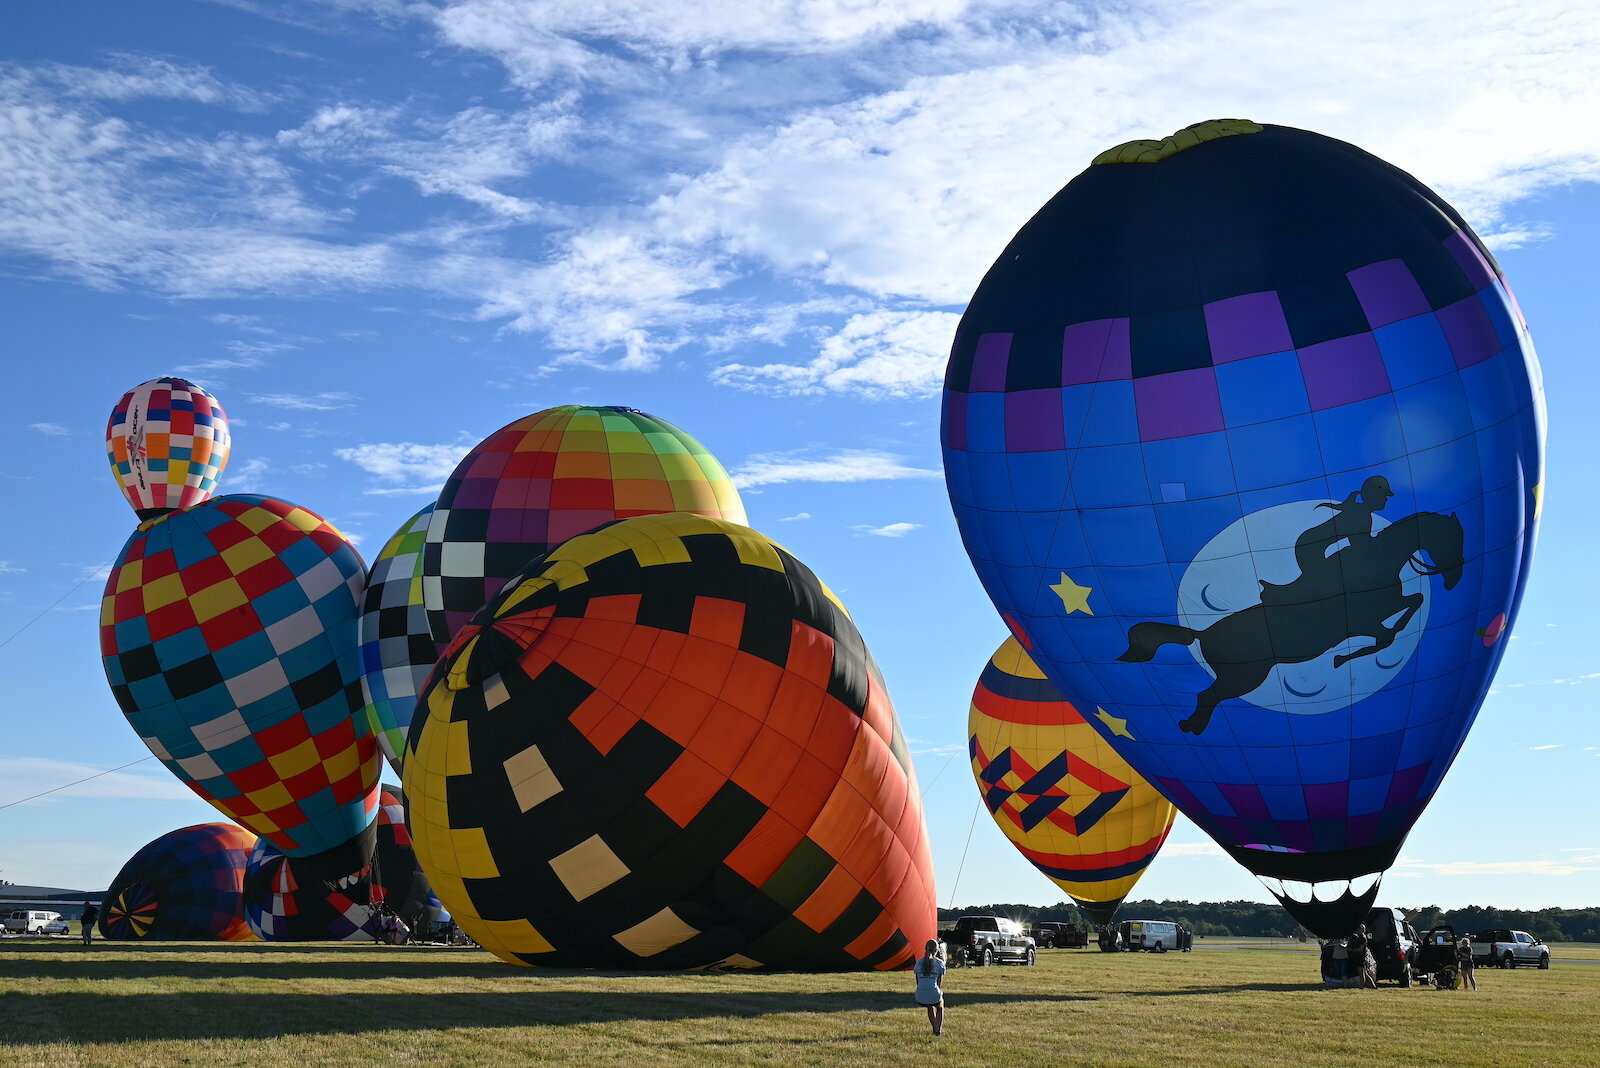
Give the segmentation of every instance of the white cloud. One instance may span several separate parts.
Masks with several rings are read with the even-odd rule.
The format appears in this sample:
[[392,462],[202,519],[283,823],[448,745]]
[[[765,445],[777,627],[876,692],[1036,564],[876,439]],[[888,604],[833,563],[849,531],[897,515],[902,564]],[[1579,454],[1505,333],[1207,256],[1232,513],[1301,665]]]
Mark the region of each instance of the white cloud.
[[89,778],[107,770],[93,766],[45,758],[0,756],[0,779],[5,785],[0,804],[10,804],[35,794],[84,779],[88,780],[28,802],[27,805],[42,805],[63,797],[121,799],[191,800],[196,795],[157,764],[152,772],[138,771],[116,771]]
[[365,491],[374,495],[407,495],[436,494],[461,460],[472,447],[472,442],[464,440],[446,444],[392,443],[372,443],[334,450],[337,457],[355,464],[383,484]]
[[108,67],[99,68],[59,65],[44,68],[40,73],[58,85],[61,91],[70,96],[119,101],[142,98],[187,99],[207,104],[255,110],[265,107],[270,98],[261,93],[219,78],[207,67],[176,63],[160,58],[123,53],[113,56]]
[[1162,846],[1160,855],[1164,857],[1191,856],[1227,856],[1225,849],[1213,842],[1169,842]]
[[1562,745],[1558,744],[1549,744],[1543,745],[1529,747],[1529,751],[1544,751],[1562,748]]
[[284,409],[300,411],[328,411],[353,407],[353,398],[349,394],[333,392],[289,394],[256,394],[248,397],[253,402]]
[[1395,863],[1395,873],[1404,876],[1424,875],[1437,876],[1473,876],[1496,875],[1539,876],[1566,876],[1600,869],[1600,855],[1580,855],[1561,860],[1540,859],[1497,861],[1472,861],[1466,860],[1437,863],[1402,857]]
[[323,106],[298,128],[277,133],[277,143],[319,161],[361,162],[414,183],[425,195],[454,195],[485,208],[496,215],[525,222],[546,214],[540,203],[499,190],[496,185],[525,177],[536,165],[560,153],[579,126],[571,98],[564,98],[502,116],[482,106],[467,109],[442,122],[418,121],[413,129],[404,128],[400,108],[381,109],[342,105]]
[[[1600,113],[1600,83],[1591,74],[1600,25],[1588,0],[1535,0],[1513,7],[1426,0],[1289,6],[1274,0],[1069,7],[982,0],[758,0],[735,6],[647,0],[601,5],[573,0],[474,0],[430,6],[387,0],[339,0],[324,8],[232,2],[267,16],[310,22],[376,19],[398,34],[426,22],[447,46],[430,57],[442,67],[469,51],[493,56],[523,86],[576,74],[532,103],[493,96],[441,113],[423,93],[402,103],[340,98],[275,136],[161,126],[127,102],[152,96],[243,108],[276,102],[228,83],[206,68],[152,57],[114,57],[97,67],[0,68],[0,247],[88,286],[141,288],[174,297],[415,293],[465,304],[479,319],[542,335],[552,359],[645,370],[673,351],[821,337],[814,352],[777,363],[741,353],[713,373],[723,385],[780,392],[917,398],[935,391],[953,316],[1013,231],[1101,148],[1223,114],[1305,126],[1354,141],[1439,187],[1491,240],[1503,246],[1540,237],[1534,195],[1563,184],[1600,180],[1600,127],[1571,117]],[[397,228],[362,201],[398,179],[431,198],[441,215]],[[265,353],[233,351],[196,364],[219,371],[258,367]]]
[[240,462],[230,464],[219,479],[220,486],[230,493],[263,493],[268,492],[263,480],[273,471],[270,463],[261,457],[252,457]]
[[435,16],[440,32],[452,45],[494,53],[523,85],[534,86],[560,73],[618,80],[627,70],[617,59],[590,42],[609,41],[654,61],[682,64],[712,53],[733,49],[768,49],[785,53],[835,49],[912,26],[947,20],[967,7],[966,0],[746,0],[737,4],[707,4],[684,0],[621,0],[600,5],[580,0],[542,0],[537,5],[510,0],[468,0],[443,6]]
[[853,483],[865,481],[943,478],[941,471],[909,467],[891,454],[865,450],[843,450],[828,456],[812,458],[796,454],[774,454],[753,456],[729,473],[733,482],[740,489],[795,482]]
[[790,522],[808,520],[812,517],[808,512],[801,512],[794,515],[783,517],[778,521],[783,522]]
[[50,436],[62,437],[71,435],[72,431],[68,428],[59,424],[47,422],[30,424],[30,429],[36,432]]
[[869,525],[856,525],[849,528],[868,535],[892,538],[900,538],[917,529],[921,529],[921,524],[905,522],[898,522],[876,527]]
[[18,574],[25,573],[28,569],[16,565],[9,561],[5,560],[0,560],[0,574]]
[[723,365],[712,371],[712,380],[725,385],[790,394],[842,393],[871,398],[932,396],[940,391],[951,342],[960,316],[951,312],[881,310],[853,316],[821,345],[821,353],[807,364]]

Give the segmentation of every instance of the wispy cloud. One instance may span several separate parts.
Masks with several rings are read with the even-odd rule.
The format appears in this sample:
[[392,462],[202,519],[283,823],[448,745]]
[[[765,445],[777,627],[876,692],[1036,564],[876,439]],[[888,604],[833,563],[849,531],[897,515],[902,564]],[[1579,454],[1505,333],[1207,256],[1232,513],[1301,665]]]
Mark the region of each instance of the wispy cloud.
[[811,514],[807,512],[801,512],[793,515],[780,518],[779,522],[791,522],[807,520],[811,519]]
[[10,561],[0,560],[0,574],[19,574],[27,572],[27,568],[16,565]]
[[1584,853],[1558,859],[1539,858],[1522,860],[1490,861],[1461,860],[1442,862],[1427,862],[1412,858],[1401,857],[1393,868],[1396,875],[1465,876],[1505,875],[1532,876],[1567,876],[1600,869],[1600,853]]
[[29,425],[31,430],[49,436],[63,437],[72,435],[72,431],[68,428],[59,424],[47,422],[40,422]]
[[353,407],[354,398],[350,394],[333,392],[289,394],[255,394],[248,397],[253,402],[283,409],[299,411],[328,411]]
[[67,65],[54,65],[38,69],[36,76],[51,82],[65,95],[111,101],[153,98],[184,100],[248,110],[259,110],[270,102],[271,96],[218,77],[209,67],[176,63],[166,59],[121,52],[111,57],[108,66],[96,68]]
[[1529,747],[1529,751],[1541,751],[1552,750],[1562,748],[1562,744],[1549,744],[1543,745]]
[[879,311],[852,316],[838,331],[823,341],[819,355],[805,364],[772,363],[756,366],[731,363],[716,368],[711,374],[714,382],[746,389],[789,394],[841,393],[870,398],[931,396],[940,391],[945,365],[959,316],[950,312],[911,311]]
[[906,522],[897,522],[882,526],[856,525],[849,528],[867,535],[891,538],[902,538],[911,532],[921,528],[921,524]]
[[251,457],[242,461],[230,464],[222,477],[228,493],[259,493],[270,492],[266,481],[273,470],[271,463],[260,457]]
[[796,454],[773,454],[752,456],[730,474],[735,485],[743,489],[765,485],[798,482],[848,483],[868,481],[912,479],[936,479],[944,477],[940,471],[908,466],[892,454],[867,450],[842,450],[827,456],[813,457]]
[[436,494],[446,479],[472,447],[472,442],[463,439],[453,443],[436,444],[402,443],[371,443],[335,450],[336,457],[354,464],[377,479],[380,485],[366,489],[367,494],[394,496]]

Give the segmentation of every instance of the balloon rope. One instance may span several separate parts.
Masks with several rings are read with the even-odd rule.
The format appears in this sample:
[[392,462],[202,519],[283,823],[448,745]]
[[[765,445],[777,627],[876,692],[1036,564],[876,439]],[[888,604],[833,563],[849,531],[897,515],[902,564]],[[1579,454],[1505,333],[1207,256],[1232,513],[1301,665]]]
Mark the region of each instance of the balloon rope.
[[956,756],[959,755],[960,750],[955,750],[950,756],[935,775],[921,791],[919,796],[925,798],[927,793],[947,769]]
[[0,642],[0,649],[4,647],[55,608],[98,574],[100,568],[97,567],[94,572],[87,576],[63,594],[54,602],[42,610],[34,617],[20,627],[10,635]]
[[43,791],[15,801],[0,805],[1,810],[63,790],[124,769],[147,760],[155,758],[153,754],[148,755],[114,768],[102,771],[70,783]]
[[964,866],[978,814],[982,807],[982,799],[980,795],[978,804],[975,808],[963,852],[951,893],[950,903],[947,908],[955,909],[955,897]]

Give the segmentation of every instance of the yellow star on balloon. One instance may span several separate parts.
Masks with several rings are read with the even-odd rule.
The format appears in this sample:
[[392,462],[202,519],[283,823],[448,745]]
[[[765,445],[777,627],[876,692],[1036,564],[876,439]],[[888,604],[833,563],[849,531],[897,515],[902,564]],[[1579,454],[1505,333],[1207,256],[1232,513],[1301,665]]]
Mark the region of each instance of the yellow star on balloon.
[[1131,740],[1136,740],[1127,727],[1127,720],[1115,717],[1102,708],[1097,708],[1096,715],[1113,735],[1125,737]]
[[1060,572],[1060,583],[1049,586],[1061,600],[1067,614],[1082,612],[1090,615],[1094,614],[1087,602],[1092,588],[1078,585],[1064,572]]

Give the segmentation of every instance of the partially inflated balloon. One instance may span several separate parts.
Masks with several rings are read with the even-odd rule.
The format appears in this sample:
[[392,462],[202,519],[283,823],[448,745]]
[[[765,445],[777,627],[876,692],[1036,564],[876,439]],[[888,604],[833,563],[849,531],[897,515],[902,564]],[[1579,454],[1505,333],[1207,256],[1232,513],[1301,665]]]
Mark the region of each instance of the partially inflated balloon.
[[258,836],[232,824],[212,823],[181,828],[158,837],[139,850],[122,867],[105,893],[98,927],[105,938],[120,940],[209,940],[242,941],[256,938],[244,920],[242,892],[247,861]]
[[205,390],[184,379],[168,377],[147,381],[124,394],[109,419],[106,434],[107,456],[122,492],[141,520],[199,503],[211,496],[230,453],[228,420],[219,403]]
[[760,534],[731,522],[679,513],[622,520],[564,543],[527,567],[456,639],[431,678],[410,736],[404,776],[415,848],[442,903],[477,942],[512,963],[657,968],[893,969],[908,966],[936,928],[932,868],[911,761],[881,677],[850,617],[810,570]]
[[107,582],[100,621],[103,663],[115,697],[137,734],[172,772],[217,809],[330,879],[357,875],[371,859],[380,762],[373,737],[352,716],[361,706],[357,622],[365,569],[353,546],[324,519],[291,503],[258,495],[233,494],[143,523],[123,549]]
[[370,901],[375,906],[382,905],[414,928],[419,918],[429,919],[440,914],[442,908],[418,862],[406,823],[403,798],[397,788],[382,786],[380,793],[381,802],[377,818],[377,841],[371,880]]
[[1146,870],[1169,833],[1177,810],[1127,764],[1050,681],[1014,639],[1007,639],[983,670],[970,705],[968,723],[970,765],[986,807],[1012,844],[1042,873],[1068,894],[1096,927],[1110,923],[1119,905]]
[[261,838],[249,856],[243,892],[245,918],[252,932],[263,941],[325,941],[330,940],[375,941],[379,930],[377,912],[365,901],[369,887],[364,881],[347,888],[333,887]]
[[408,520],[383,547],[369,569],[360,624],[362,683],[365,706],[362,713],[385,758],[398,775],[403,758],[405,742],[417,696],[433,667],[441,648],[431,638],[422,599],[422,547],[434,505],[430,503]]
[[1312,930],[1337,936],[1353,927],[1460,747],[1502,653],[1527,573],[1542,482],[1543,404],[1536,363],[1518,310],[1490,254],[1451,207],[1407,174],[1347,144],[1301,130],[1226,120],[1105,152],[1020,230],[981,283],[959,327],[947,375],[943,435],[949,491],[967,550],[991,598],[1061,690],[1121,727],[1107,736],[1132,765],[1253,872]]
[[720,463],[693,438],[671,423],[629,408],[567,405],[536,413],[505,426],[474,448],[460,463],[442,489],[429,524],[423,559],[423,588],[431,634],[442,647],[528,561],[573,536],[615,519],[668,512],[690,512],[744,523],[745,515],[740,498]]

